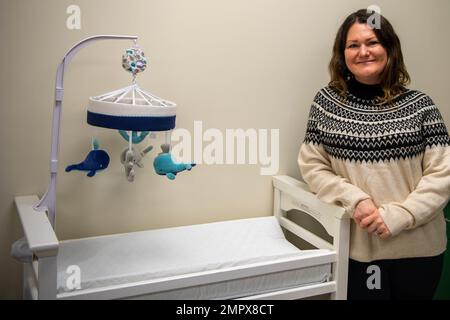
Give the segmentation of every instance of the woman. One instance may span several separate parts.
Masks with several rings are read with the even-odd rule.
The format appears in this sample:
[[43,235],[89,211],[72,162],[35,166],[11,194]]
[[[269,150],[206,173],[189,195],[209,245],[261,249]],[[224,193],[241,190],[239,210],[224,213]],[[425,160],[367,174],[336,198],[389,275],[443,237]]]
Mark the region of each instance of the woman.
[[331,82],[317,93],[311,108],[305,139],[300,150],[298,161],[302,177],[312,190],[324,201],[343,206],[352,218],[351,229],[348,293],[348,299],[431,299],[439,281],[446,247],[446,229],[443,210],[450,197],[450,139],[441,115],[431,99],[425,93],[405,88],[410,79],[404,64],[400,42],[390,23],[382,15],[379,29],[373,29],[367,22],[371,15],[364,10],[359,10],[348,17],[338,31],[330,64]]

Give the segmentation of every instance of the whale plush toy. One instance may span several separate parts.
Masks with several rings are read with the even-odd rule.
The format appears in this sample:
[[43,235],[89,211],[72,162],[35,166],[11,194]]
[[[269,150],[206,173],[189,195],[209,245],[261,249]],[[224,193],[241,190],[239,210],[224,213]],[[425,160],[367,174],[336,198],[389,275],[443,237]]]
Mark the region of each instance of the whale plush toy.
[[65,171],[68,172],[73,171],[71,170],[87,171],[87,177],[93,177],[96,173],[98,171],[106,169],[108,167],[110,159],[108,154],[103,150],[98,150],[99,146],[98,141],[94,138],[93,145],[93,150],[91,150],[83,162],[76,164],[70,165],[66,167]]
[[175,179],[177,173],[186,170],[190,171],[196,164],[194,163],[175,163],[172,158],[171,154],[169,153],[170,147],[168,144],[161,145],[162,152],[158,154],[153,163],[154,167],[156,173],[160,175],[165,175],[168,179],[173,180]]

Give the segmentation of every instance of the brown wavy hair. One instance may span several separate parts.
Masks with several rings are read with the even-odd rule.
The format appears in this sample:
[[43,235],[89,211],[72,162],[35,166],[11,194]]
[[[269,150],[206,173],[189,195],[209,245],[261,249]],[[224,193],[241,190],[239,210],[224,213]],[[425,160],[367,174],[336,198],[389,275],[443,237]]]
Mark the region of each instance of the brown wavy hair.
[[[404,91],[406,86],[410,83],[410,77],[406,69],[404,62],[400,41],[391,24],[387,19],[380,15],[380,28],[372,28],[381,44],[387,52],[387,63],[383,71],[380,76],[381,80],[380,84],[384,93],[384,97],[380,97],[382,103],[390,102],[395,96]],[[329,86],[337,90],[342,97],[346,97],[347,87],[347,82],[353,75],[346,65],[344,52],[349,30],[354,23],[366,23],[373,13],[368,13],[367,9],[361,9],[349,15],[340,27],[337,33],[334,43],[332,57],[329,66],[329,70],[331,78]]]

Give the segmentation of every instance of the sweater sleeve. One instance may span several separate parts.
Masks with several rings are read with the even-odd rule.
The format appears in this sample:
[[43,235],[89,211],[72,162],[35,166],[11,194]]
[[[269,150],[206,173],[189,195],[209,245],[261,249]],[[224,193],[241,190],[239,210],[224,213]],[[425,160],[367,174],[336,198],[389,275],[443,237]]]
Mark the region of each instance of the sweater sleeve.
[[322,135],[317,125],[318,121],[317,111],[317,107],[313,104],[309,115],[307,129],[304,142],[301,147],[298,157],[298,163],[302,177],[313,193],[316,193],[319,198],[323,201],[344,207],[347,213],[353,217],[354,210],[359,201],[370,198],[370,196],[357,187],[350,183],[349,180],[336,174],[332,168],[329,156],[322,144]]
[[434,105],[425,115],[422,129],[425,146],[425,150],[423,154],[422,167],[423,176],[419,181],[414,191],[401,203],[391,203],[382,205],[379,210],[384,221],[393,236],[404,230],[417,228],[431,220],[438,214],[442,214],[442,210],[450,198],[450,139],[446,128],[440,113]]

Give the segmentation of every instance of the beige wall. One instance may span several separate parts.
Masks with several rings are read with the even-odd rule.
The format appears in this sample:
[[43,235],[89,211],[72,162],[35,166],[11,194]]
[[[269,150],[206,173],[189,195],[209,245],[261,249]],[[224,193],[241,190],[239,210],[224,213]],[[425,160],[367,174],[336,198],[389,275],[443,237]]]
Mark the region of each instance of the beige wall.
[[[280,129],[280,173],[300,177],[295,160],[304,133],[307,113],[315,92],[328,81],[327,68],[332,42],[337,28],[347,14],[375,2],[358,0],[337,1],[333,0],[160,0],[147,1],[73,0],[0,0],[0,190],[0,298],[20,298],[20,265],[9,257],[10,244],[23,235],[13,204],[13,196],[33,194],[42,196],[47,185],[54,83],[56,67],[64,53],[79,39],[96,34],[137,34],[150,62],[150,68],[138,78],[143,88],[179,104],[177,127],[192,130],[194,120],[202,120],[204,128]],[[118,154],[127,144],[113,131],[90,127],[84,122],[87,97],[129,85],[130,77],[120,67],[120,54],[129,42],[103,42],[86,47],[75,57],[66,75],[58,192],[57,236],[63,239],[266,215],[271,215],[271,177],[259,175],[259,165],[230,165],[198,166],[191,173],[179,175],[174,182],[153,174],[151,164],[155,151],[146,161],[146,168],[139,171],[135,183],[129,184],[123,176]],[[408,68],[413,80],[411,87],[427,92],[440,107],[446,121],[450,125],[449,58],[450,0],[376,0],[383,13],[391,20],[401,39]],[[80,161],[86,156],[92,134],[99,137],[103,148],[108,150],[112,160],[108,171],[90,179],[79,173],[66,174],[63,169],[66,165]],[[66,29],[66,9],[71,3],[81,6],[81,30]],[[151,141],[157,149],[161,139]]]

